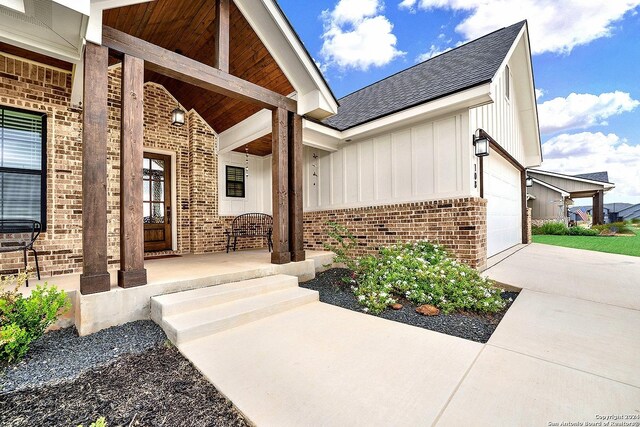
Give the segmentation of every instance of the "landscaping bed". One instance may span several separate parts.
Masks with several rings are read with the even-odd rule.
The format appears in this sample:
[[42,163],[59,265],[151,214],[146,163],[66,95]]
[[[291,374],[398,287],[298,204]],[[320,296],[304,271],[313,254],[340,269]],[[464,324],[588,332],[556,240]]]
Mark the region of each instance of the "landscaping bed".
[[150,321],[142,321],[108,329],[86,337],[78,337],[72,328],[49,333],[36,342],[24,360],[5,369],[0,378],[0,417],[3,426],[77,426],[81,423],[86,427],[101,417],[105,417],[108,426],[175,426],[179,425],[200,426],[244,426],[248,424],[227,399],[223,396],[169,343],[161,330]]
[[[445,314],[441,313],[436,316],[425,316],[416,312],[416,305],[405,299],[399,301],[403,307],[399,310],[388,309],[379,314],[379,317],[467,339],[485,344],[510,306],[517,296],[518,292],[502,292],[501,295],[506,304],[505,308],[494,314],[488,313],[456,312]],[[344,282],[342,278],[349,278],[353,275],[349,269],[334,268],[318,274],[315,279],[300,284],[301,287],[316,290],[320,293],[320,301],[362,313],[363,309],[348,284]]]

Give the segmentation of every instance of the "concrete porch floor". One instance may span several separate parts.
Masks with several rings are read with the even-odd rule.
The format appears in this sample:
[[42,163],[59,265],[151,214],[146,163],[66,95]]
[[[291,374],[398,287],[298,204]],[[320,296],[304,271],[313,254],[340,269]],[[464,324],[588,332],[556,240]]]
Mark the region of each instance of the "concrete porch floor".
[[42,280],[30,280],[29,287],[22,287],[21,292],[26,295],[30,293],[38,284],[46,282],[66,291],[72,303],[72,309],[58,322],[57,326],[64,327],[75,325],[80,335],[87,335],[102,329],[137,320],[150,319],[150,298],[159,295],[278,274],[285,274],[298,277],[301,281],[313,279],[316,271],[322,270],[324,265],[333,262],[333,254],[325,251],[306,251],[306,261],[278,265],[270,263],[270,253],[265,249],[220,253],[196,255],[188,254],[178,257],[145,260],[148,280],[147,285],[124,289],[117,285],[117,266],[110,270],[111,278],[111,291],[87,295],[81,295],[79,291],[80,274],[73,274],[49,277],[42,277]]

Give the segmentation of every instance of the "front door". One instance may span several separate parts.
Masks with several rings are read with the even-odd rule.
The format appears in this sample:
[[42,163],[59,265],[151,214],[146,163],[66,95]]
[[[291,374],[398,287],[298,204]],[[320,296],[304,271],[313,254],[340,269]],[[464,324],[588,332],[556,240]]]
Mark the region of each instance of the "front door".
[[172,250],[171,209],[171,156],[145,152],[143,167],[143,208],[144,230],[144,251],[150,251]]

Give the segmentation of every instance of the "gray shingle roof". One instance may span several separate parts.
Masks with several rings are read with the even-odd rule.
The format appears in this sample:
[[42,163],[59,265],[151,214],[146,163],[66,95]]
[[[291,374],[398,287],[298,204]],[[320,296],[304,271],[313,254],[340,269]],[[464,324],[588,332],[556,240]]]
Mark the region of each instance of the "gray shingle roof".
[[602,182],[609,183],[608,173],[607,171],[603,171],[601,172],[597,172],[573,175],[578,178],[588,179],[590,180]]
[[380,117],[482,84],[491,80],[504,60],[516,37],[526,22],[523,21],[494,32],[430,59],[357,91],[340,99],[338,111],[336,115],[324,120],[323,123],[339,130],[344,130]]

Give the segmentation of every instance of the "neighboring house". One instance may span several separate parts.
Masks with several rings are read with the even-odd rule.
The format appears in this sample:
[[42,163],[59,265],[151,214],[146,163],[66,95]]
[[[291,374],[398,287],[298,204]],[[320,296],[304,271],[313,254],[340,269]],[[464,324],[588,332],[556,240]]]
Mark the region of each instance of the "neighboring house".
[[[478,268],[484,268],[487,257],[528,240],[524,169],[540,165],[541,152],[527,23],[522,22],[497,31],[392,76],[337,101],[312,60],[274,0],[114,1],[77,2],[42,0],[49,8],[32,8],[33,2],[25,0],[25,8],[0,6],[0,110],[4,132],[2,144],[2,218],[25,217],[41,220],[45,229],[37,243],[43,275],[81,272],[81,294],[109,291],[109,267],[119,267],[118,284],[122,287],[145,285],[144,254],[186,254],[224,251],[224,233],[234,216],[250,211],[274,214],[274,264],[304,260],[304,249],[320,248],[326,237],[323,232],[327,219],[346,223],[367,250],[398,241],[425,238],[445,244],[457,257]],[[2,272],[21,268],[21,255],[2,254]],[[488,158],[474,155],[474,132],[490,146]],[[243,248],[262,247],[263,239],[242,240]]]
[[[622,221],[629,221],[635,219],[640,219],[640,204],[636,204],[634,205],[629,205],[621,209],[618,207],[616,207],[616,210],[613,210],[615,216],[612,218],[611,222]],[[628,205],[626,204],[616,204],[619,205]]]
[[568,175],[536,169],[529,169],[528,176],[532,178],[533,185],[527,190],[530,196],[528,205],[532,210],[532,224],[537,225],[550,221],[561,221],[566,223],[570,220],[578,221],[582,219],[575,212],[582,207],[571,208],[574,199],[579,198],[593,197],[593,209],[582,209],[591,216],[593,224],[602,224],[608,221],[609,208],[604,204],[604,194],[614,188],[615,184],[608,182],[608,172],[602,172],[573,175]]
[[[608,203],[604,205],[604,222],[607,223],[615,222],[619,220],[618,212],[635,205],[628,203],[621,203]],[[580,209],[587,214],[591,215],[593,210],[590,204],[587,206],[572,206],[569,210],[569,219],[577,222],[582,220],[579,215],[575,214],[578,209]]]

